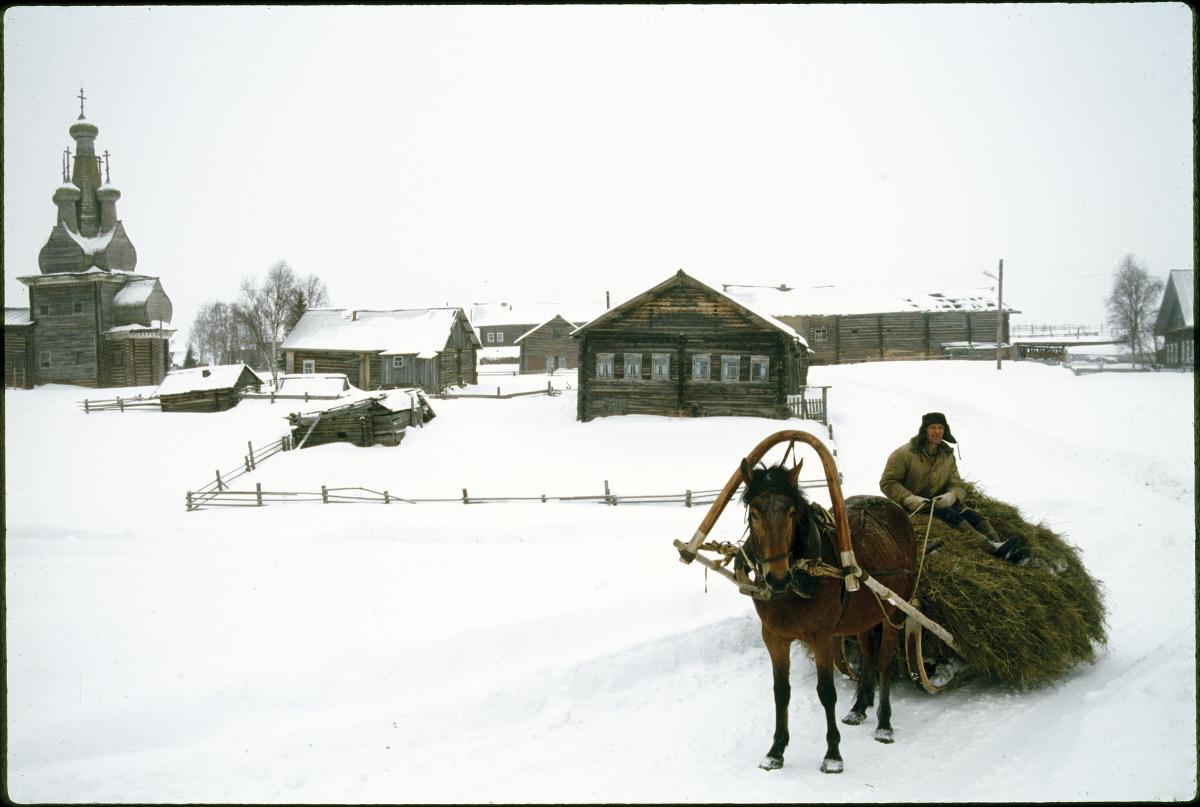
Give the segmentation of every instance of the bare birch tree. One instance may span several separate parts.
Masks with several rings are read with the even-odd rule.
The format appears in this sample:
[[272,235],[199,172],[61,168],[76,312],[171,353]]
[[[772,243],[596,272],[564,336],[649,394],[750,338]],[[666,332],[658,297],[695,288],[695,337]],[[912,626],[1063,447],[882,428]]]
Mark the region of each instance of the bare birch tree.
[[273,265],[261,282],[249,277],[243,278],[238,302],[233,305],[234,316],[243,326],[263,354],[273,380],[277,380],[279,370],[278,361],[279,345],[299,287],[295,273],[286,262],[281,260]]
[[1115,271],[1112,290],[1106,302],[1108,324],[1116,338],[1129,346],[1135,360],[1148,351],[1152,352],[1154,347],[1153,326],[1164,284],[1162,280],[1151,276],[1142,264],[1136,261],[1133,255],[1126,255]]

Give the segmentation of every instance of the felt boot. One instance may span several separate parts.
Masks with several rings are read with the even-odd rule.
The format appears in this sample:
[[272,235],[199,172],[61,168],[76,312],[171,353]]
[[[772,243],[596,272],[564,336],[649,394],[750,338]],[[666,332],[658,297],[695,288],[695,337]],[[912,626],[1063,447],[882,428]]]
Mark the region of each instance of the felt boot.
[[[961,534],[977,539],[981,547],[990,554],[994,554],[997,547],[1001,546],[1003,542],[997,534],[994,541],[984,532],[977,529],[964,519],[954,529]],[[981,522],[990,528],[986,521]],[[995,535],[994,528],[990,532]]]

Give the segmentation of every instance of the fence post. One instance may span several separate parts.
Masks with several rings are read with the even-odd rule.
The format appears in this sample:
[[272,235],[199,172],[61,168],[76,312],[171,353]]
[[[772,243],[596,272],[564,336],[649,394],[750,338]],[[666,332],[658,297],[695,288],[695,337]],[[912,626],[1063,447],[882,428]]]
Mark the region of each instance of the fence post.
[[496,391],[496,397],[500,397],[501,392],[500,391],[501,387],[497,386]]
[[85,414],[90,414],[89,403],[87,399],[85,398],[83,404],[84,402],[84,406]]
[[249,465],[249,470],[253,471],[256,469],[256,465],[254,457],[254,452],[251,441],[248,441],[247,443],[249,454],[248,453]]
[[189,490],[186,495],[187,509],[189,512],[194,510],[192,498],[193,496],[192,492]]
[[256,490],[257,506],[263,506],[262,489],[261,482],[256,482]]
[[466,488],[462,488],[462,500],[464,504],[468,504],[468,493]]
[[615,497],[611,496],[609,482],[610,481],[606,480],[604,481],[605,495],[606,503],[610,505],[615,506],[616,504]]
[[328,494],[327,487],[324,485],[321,486],[322,500],[324,504],[328,504]]
[[117,399],[119,409],[122,413],[124,410],[124,404],[123,400],[119,397]]
[[692,492],[690,489],[686,491],[685,498],[685,504],[688,508],[692,507]]
[[828,426],[828,417],[827,394],[828,387],[824,386],[822,388],[822,423]]
[[384,504],[390,504],[390,497],[389,493],[386,489],[383,493],[384,497]]
[[243,459],[244,463],[244,469],[247,474],[252,470],[251,465],[251,460],[249,456],[245,456]]
[[224,483],[223,483],[219,469],[215,473],[216,477],[216,481],[218,486],[218,491],[224,491],[225,487]]

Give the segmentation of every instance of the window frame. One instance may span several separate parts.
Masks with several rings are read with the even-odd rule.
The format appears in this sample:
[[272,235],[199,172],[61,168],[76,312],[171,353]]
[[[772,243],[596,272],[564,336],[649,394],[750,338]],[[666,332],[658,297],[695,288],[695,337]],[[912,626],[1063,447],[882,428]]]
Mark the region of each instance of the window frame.
[[81,314],[85,313],[84,308],[84,303],[81,301],[75,301],[73,304],[73,314]]
[[[669,382],[670,378],[671,353],[651,353],[651,373],[650,380],[657,382]],[[660,375],[657,371],[660,366],[664,366],[664,372]]]
[[302,374],[315,374],[315,359],[302,359],[301,364],[301,370]]
[[[632,381],[642,381],[642,353],[625,353],[623,356],[623,376],[625,380]],[[636,364],[636,372],[632,375],[630,374],[631,360]]]
[[[750,376],[749,381],[752,383],[768,383],[770,379],[770,357],[762,355],[752,355],[750,358]],[[756,365],[761,365],[763,369],[762,378],[755,378],[755,369]]]
[[[720,381],[723,383],[736,383],[740,381],[741,355],[725,354],[721,354],[721,366]],[[731,367],[735,368],[733,377],[728,377],[727,370]]]
[[406,365],[405,361],[405,357],[402,355],[393,355],[392,358],[392,369],[404,369]]
[[[615,353],[610,352],[598,353],[596,355],[596,364],[595,377],[597,380],[608,381],[614,380],[615,360]],[[602,372],[607,368],[607,373]]]
[[[694,382],[703,383],[711,382],[712,378],[712,368],[711,353],[694,353],[692,356],[692,376],[691,380]],[[703,376],[699,375],[697,371],[698,365],[703,360],[705,371]]]
[[41,350],[39,353],[39,368],[49,368],[53,367],[52,358],[52,351],[48,350]]
[[824,342],[828,341],[828,330],[827,326],[814,326],[812,329],[812,337],[814,342]]

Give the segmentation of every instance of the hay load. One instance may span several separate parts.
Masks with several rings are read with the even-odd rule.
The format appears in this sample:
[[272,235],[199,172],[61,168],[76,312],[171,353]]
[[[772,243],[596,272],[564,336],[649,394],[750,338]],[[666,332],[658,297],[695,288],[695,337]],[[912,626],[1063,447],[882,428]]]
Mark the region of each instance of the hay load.
[[[917,597],[921,611],[950,631],[963,652],[957,655],[930,633],[924,633],[922,657],[931,676],[945,682],[979,676],[994,683],[1026,688],[1059,678],[1080,662],[1094,662],[1097,647],[1106,643],[1105,613],[1100,584],[1088,574],[1076,549],[1043,524],[1030,524],[1010,505],[987,496],[977,485],[966,483],[968,505],[988,518],[1001,536],[1021,535],[1028,543],[1032,556],[1020,566],[992,557],[980,548],[978,540],[965,537],[935,518],[927,538],[933,550],[926,555]],[[930,519],[923,513],[912,518],[920,547]]]

